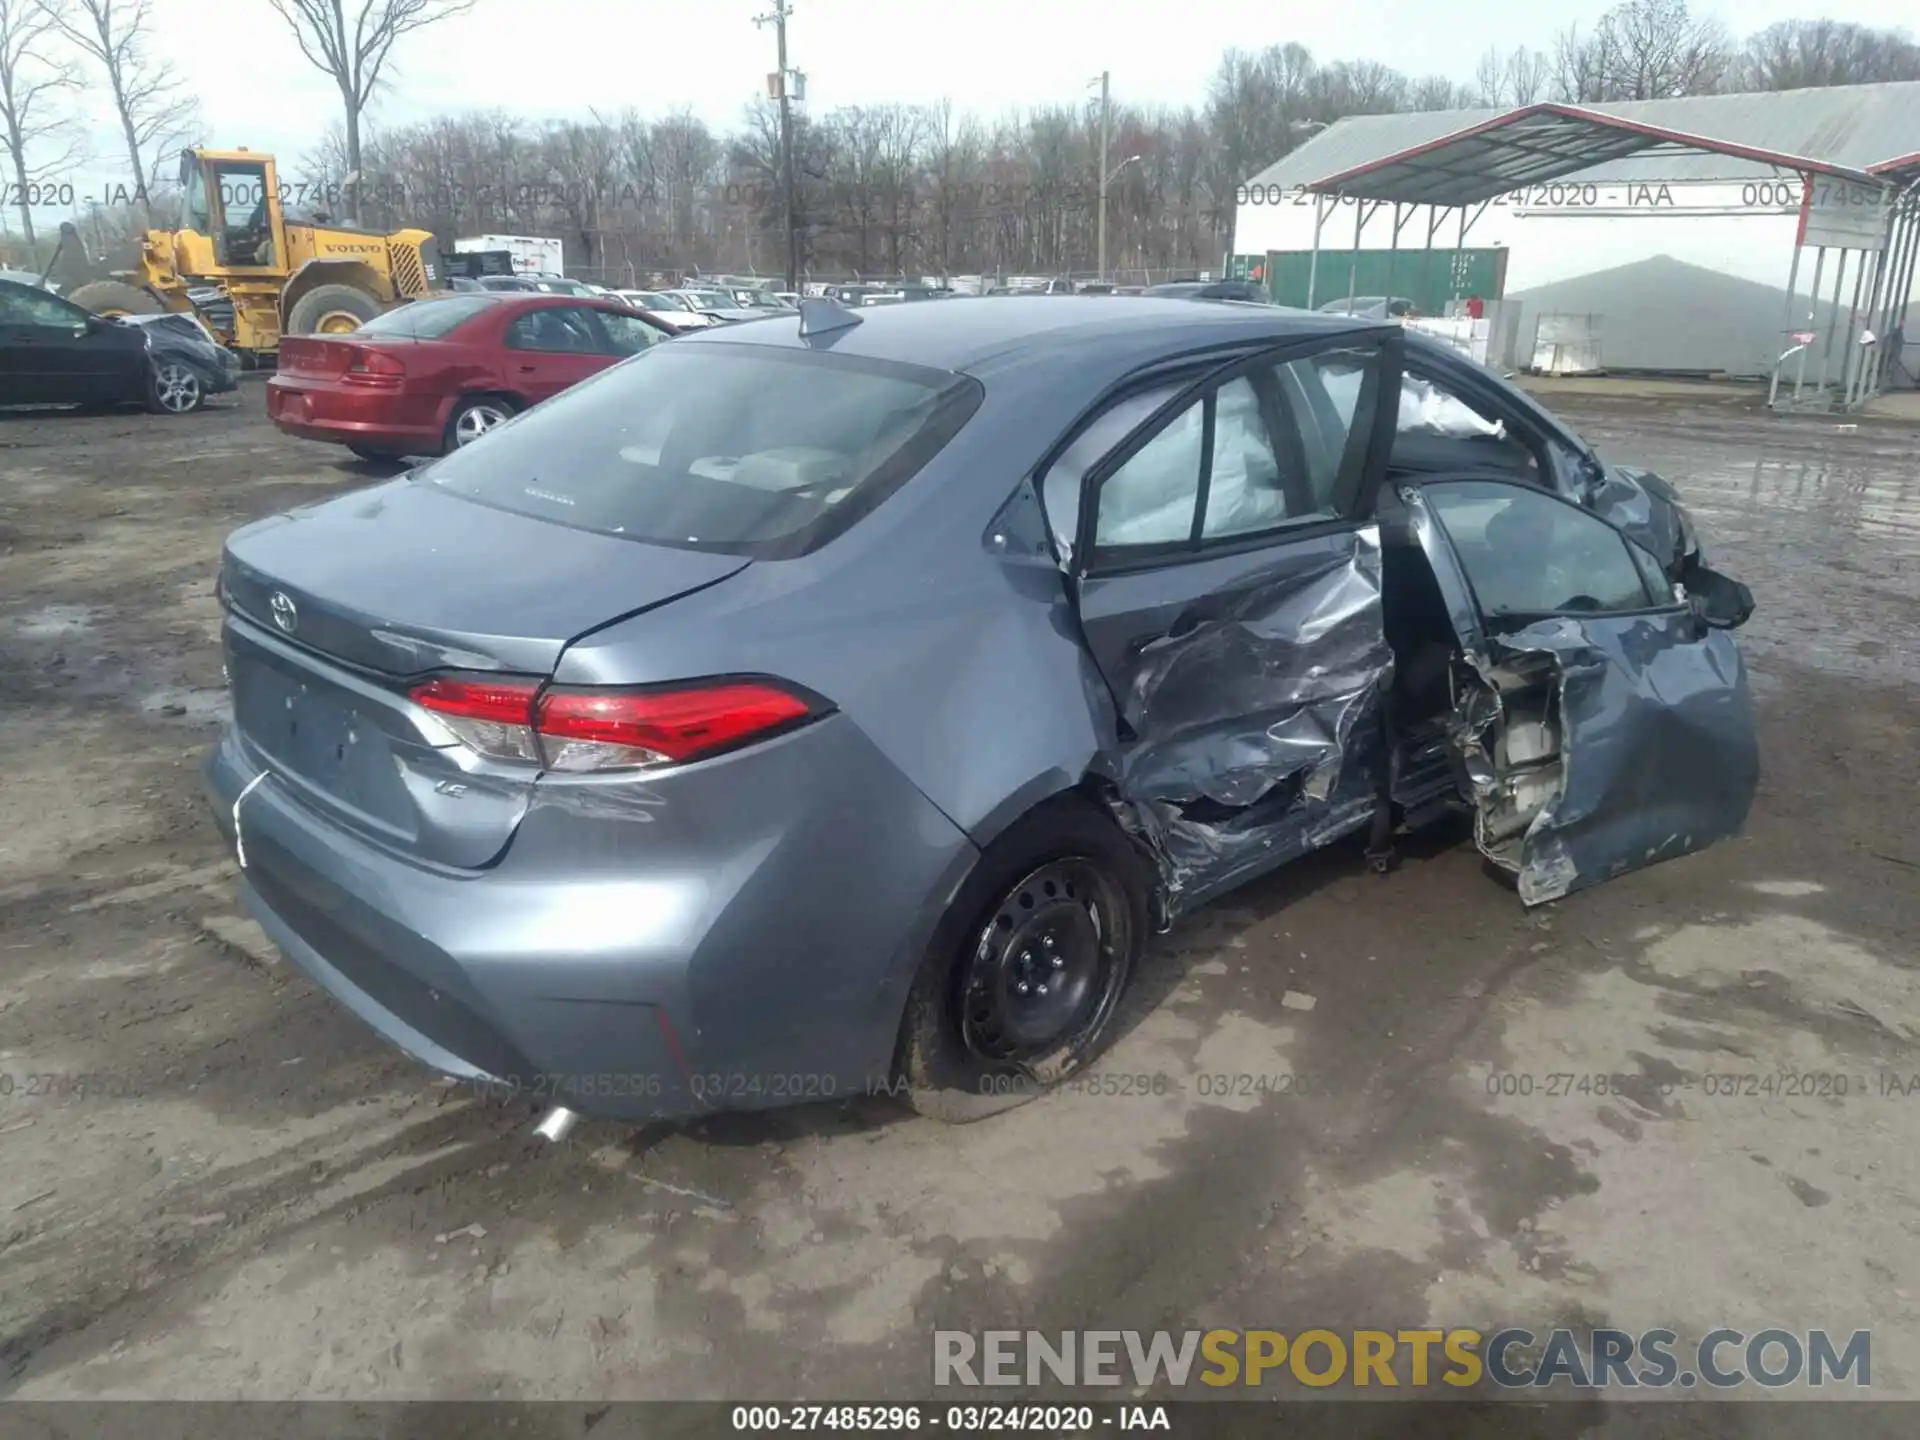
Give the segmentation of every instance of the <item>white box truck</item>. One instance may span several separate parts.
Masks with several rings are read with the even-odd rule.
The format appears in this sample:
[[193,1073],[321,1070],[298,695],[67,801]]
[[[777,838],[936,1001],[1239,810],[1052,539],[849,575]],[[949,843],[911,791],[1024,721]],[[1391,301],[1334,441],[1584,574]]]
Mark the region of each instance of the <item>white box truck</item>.
[[550,238],[490,234],[454,240],[454,254],[503,251],[512,255],[515,272],[534,272],[564,275],[562,240]]

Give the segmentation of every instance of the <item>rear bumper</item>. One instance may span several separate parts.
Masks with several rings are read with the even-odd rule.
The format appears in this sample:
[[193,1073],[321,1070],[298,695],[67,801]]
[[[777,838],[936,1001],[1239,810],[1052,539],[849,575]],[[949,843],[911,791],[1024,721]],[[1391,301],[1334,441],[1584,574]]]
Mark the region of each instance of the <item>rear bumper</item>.
[[406,453],[438,454],[444,446],[444,419],[435,403],[405,394],[361,391],[347,392],[324,381],[294,383],[277,374],[267,382],[268,419],[284,433],[309,440],[390,448]]
[[[876,754],[853,725],[840,716],[739,756],[688,768],[649,784],[541,787],[501,861],[486,871],[437,870],[399,856],[326,820],[270,775],[240,797],[261,772],[257,754],[230,726],[205,762],[206,793],[230,845],[239,800],[244,903],[294,964],[391,1043],[433,1068],[493,1090],[610,1118],[650,1119],[847,1097],[887,1081],[906,992],[941,911],[977,855],[967,838]],[[779,813],[745,814],[755,791]],[[723,767],[751,761],[748,789]]]

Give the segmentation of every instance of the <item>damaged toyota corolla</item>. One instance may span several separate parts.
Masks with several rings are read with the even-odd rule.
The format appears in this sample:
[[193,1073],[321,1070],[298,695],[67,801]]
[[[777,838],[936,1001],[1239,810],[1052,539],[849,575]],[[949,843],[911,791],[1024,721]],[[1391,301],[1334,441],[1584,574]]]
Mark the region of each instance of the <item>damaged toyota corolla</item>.
[[939,1118],[968,1119],[1073,1073],[1100,1051],[1148,934],[1254,876],[1352,833],[1384,871],[1397,834],[1453,810],[1472,812],[1477,844],[1531,905],[1730,836],[1743,824],[1759,774],[1748,684],[1732,634],[1753,608],[1746,588],[1712,570],[1676,493],[1655,475],[1604,465],[1575,434],[1499,377],[1391,322],[1156,299],[1015,299],[850,311],[816,300],[792,318],[703,332],[645,352],[407,476],[242,528],[227,541],[220,584],[234,717],[206,766],[212,806],[239,857],[245,902],[294,963],[391,1041],[438,1070],[601,1116],[660,1117],[892,1090]]

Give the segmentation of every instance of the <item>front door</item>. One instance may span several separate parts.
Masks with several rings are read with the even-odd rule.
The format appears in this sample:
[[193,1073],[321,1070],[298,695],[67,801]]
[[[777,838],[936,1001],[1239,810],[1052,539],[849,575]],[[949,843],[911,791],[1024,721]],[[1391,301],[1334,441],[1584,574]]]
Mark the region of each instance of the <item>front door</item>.
[[1516,876],[1521,899],[1530,906],[1730,836],[1743,826],[1759,781],[1757,741],[1746,671],[1730,630],[1745,621],[1753,605],[1745,587],[1716,576],[1717,589],[1689,596],[1667,576],[1660,559],[1589,510],[1516,477],[1435,476],[1396,487],[1444,597],[1465,658],[1450,732],[1476,809],[1476,840],[1484,855]]
[[[1380,539],[1368,516],[1394,414],[1380,397],[1398,394],[1401,343],[1397,329],[1361,332],[1286,347],[1123,398],[1085,430],[1043,477],[1044,502],[1057,532],[1063,512],[1076,514],[1071,550],[1079,619],[1092,657],[1111,691],[1120,724],[1117,746],[1103,760],[1131,823],[1158,859],[1171,913],[1186,910],[1255,874],[1365,824],[1374,807],[1379,705],[1393,664],[1382,624]],[[1344,385],[1357,403],[1337,404],[1329,392]]]

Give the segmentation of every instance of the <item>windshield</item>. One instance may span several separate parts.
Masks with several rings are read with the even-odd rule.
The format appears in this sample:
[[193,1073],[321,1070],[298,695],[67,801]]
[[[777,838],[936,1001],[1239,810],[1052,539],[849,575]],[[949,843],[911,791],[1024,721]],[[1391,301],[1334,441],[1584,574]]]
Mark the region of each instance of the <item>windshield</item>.
[[471,295],[419,300],[402,305],[369,320],[354,333],[365,336],[385,336],[422,339],[440,338],[498,302]]
[[979,404],[979,383],[947,372],[823,354],[734,345],[660,346],[564,393],[486,438],[415,472],[421,481],[502,509],[594,532],[685,548],[772,558],[811,550],[873,508],[943,447]]

